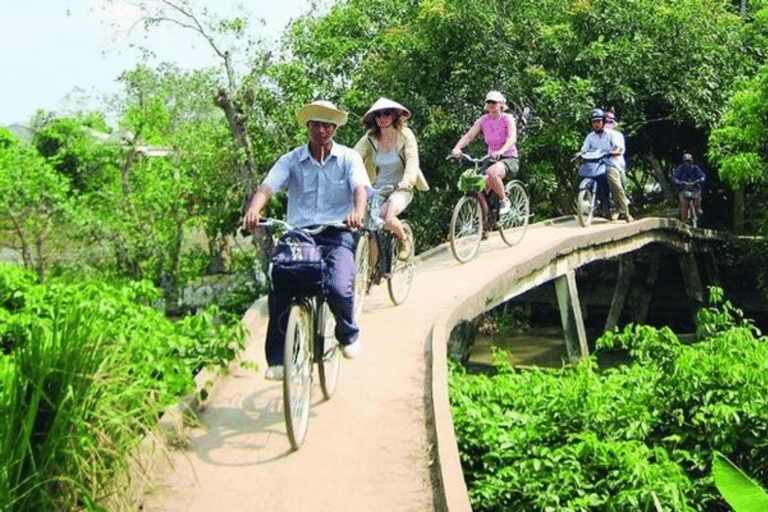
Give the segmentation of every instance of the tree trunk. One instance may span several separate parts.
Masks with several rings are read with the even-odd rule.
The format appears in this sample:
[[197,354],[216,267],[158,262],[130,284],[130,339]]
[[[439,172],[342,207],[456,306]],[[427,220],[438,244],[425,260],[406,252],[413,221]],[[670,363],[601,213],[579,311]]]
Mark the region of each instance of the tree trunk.
[[233,97],[232,91],[221,88],[214,99],[214,103],[223,110],[229,124],[231,134],[236,143],[245,149],[246,157],[246,161],[241,170],[241,178],[244,188],[245,195],[248,197],[253,193],[256,171],[256,167],[252,144],[247,128],[247,119],[239,104]]
[[734,198],[733,209],[733,232],[738,235],[744,233],[745,211],[745,196],[743,187],[734,191],[733,200]]
[[676,194],[674,193],[668,180],[661,167],[661,165],[655,155],[651,154],[647,158],[650,163],[657,181],[661,187],[663,195],[668,204],[677,206]]

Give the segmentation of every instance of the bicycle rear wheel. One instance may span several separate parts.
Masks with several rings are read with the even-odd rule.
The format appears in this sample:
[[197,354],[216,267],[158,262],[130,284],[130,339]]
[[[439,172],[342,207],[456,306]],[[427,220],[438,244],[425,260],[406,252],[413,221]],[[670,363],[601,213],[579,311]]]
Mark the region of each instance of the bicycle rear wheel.
[[584,227],[588,226],[592,223],[595,203],[595,197],[590,189],[581,189],[578,193],[576,207],[579,224]]
[[515,245],[521,241],[527,229],[530,210],[529,199],[523,184],[517,180],[508,182],[505,188],[506,195],[510,202],[511,207],[509,212],[500,216],[498,227],[502,238],[507,245],[511,246]]
[[394,305],[398,305],[404,302],[407,297],[410,290],[414,272],[414,248],[415,242],[411,226],[407,222],[402,221],[403,228],[407,236],[411,241],[411,249],[407,259],[403,260],[399,258],[397,247],[399,245],[393,241],[390,245],[390,271],[387,277],[387,283],[389,295],[391,300]]
[[316,353],[317,357],[320,386],[324,397],[327,400],[331,398],[335,391],[338,383],[341,365],[340,354],[341,350],[335,336],[335,331],[336,321],[327,303],[324,300],[319,311],[318,322],[318,333]]
[[355,320],[358,319],[362,311],[365,296],[368,289],[368,281],[370,274],[369,260],[370,246],[370,237],[366,231],[361,236],[358,242],[355,253],[355,259],[356,271],[353,284],[354,300],[353,312]]
[[288,319],[285,342],[283,390],[283,407],[287,433],[292,449],[297,450],[303,444],[307,431],[311,398],[313,353],[312,352],[312,321],[309,306],[305,303],[296,303],[291,306]]
[[476,197],[472,196],[464,196],[459,201],[454,209],[451,220],[449,237],[451,250],[455,258],[460,262],[466,262],[472,259],[478,250],[481,241],[482,233],[482,213],[480,203]]

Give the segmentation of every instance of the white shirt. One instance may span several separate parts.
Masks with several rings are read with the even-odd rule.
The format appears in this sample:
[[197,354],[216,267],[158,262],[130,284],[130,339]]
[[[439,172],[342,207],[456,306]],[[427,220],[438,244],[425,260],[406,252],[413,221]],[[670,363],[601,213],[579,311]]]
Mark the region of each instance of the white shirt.
[[280,157],[268,173],[263,183],[275,192],[286,188],[288,192],[287,214],[289,223],[295,227],[301,227],[340,222],[344,220],[354,207],[354,190],[359,184],[370,188],[370,182],[361,156],[351,148],[333,142],[332,148],[322,165],[312,157],[308,145],[301,146]]
[[586,137],[582,146],[581,151],[586,153],[596,150],[613,151],[620,148],[620,155],[612,155],[609,157],[612,165],[623,171],[625,167],[625,161],[623,155],[625,151],[624,137],[621,133],[608,128],[604,128],[603,132],[599,133],[592,131]]

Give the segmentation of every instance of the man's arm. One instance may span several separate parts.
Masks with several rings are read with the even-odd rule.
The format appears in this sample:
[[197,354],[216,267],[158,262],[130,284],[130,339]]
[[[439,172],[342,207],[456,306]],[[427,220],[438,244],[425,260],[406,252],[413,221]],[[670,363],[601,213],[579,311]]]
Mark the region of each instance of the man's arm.
[[257,228],[258,228],[261,211],[268,202],[272,195],[272,191],[270,187],[262,183],[257,189],[256,193],[252,199],[250,204],[244,216],[242,227],[247,231],[252,231]]
[[347,215],[346,222],[347,225],[352,228],[359,228],[363,226],[367,205],[367,191],[365,185],[360,184],[355,186],[353,193],[353,201],[354,205],[352,211]]

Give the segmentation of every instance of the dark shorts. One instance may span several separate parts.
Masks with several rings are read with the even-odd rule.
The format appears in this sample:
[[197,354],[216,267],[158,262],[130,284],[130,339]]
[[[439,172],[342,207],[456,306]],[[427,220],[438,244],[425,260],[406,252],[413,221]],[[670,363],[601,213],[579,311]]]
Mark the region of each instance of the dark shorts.
[[506,172],[506,177],[510,178],[514,178],[517,176],[519,169],[519,160],[516,156],[512,158],[506,158],[499,161],[504,165]]

